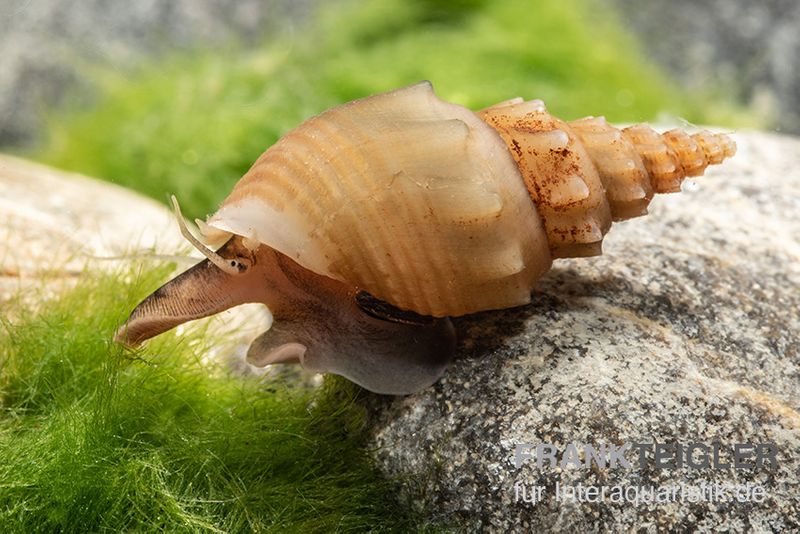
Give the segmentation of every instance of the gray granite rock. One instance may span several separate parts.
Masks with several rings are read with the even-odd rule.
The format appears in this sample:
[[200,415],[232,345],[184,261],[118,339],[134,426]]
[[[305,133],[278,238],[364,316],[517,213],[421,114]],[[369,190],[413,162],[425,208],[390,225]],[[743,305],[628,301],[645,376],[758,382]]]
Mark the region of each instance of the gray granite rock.
[[[382,472],[402,480],[400,496],[426,512],[428,517],[475,531],[662,531],[666,530],[729,531],[798,531],[800,523],[800,236],[800,139],[744,131],[736,135],[739,154],[679,194],[655,198],[649,216],[616,224],[605,240],[603,257],[560,261],[538,287],[529,306],[458,319],[462,335],[457,359],[437,385],[409,397],[371,397],[374,455]],[[556,468],[527,461],[519,469],[514,465],[516,444],[552,444],[563,452],[569,443],[619,445],[628,442],[721,445],[723,463],[735,443],[773,443],[777,449],[775,469],[657,469],[651,462],[630,468]],[[749,493],[749,502],[726,502],[707,498],[698,502],[626,503],[613,501],[609,492],[603,502],[584,503],[555,498],[556,485],[634,488],[683,488],[687,493],[713,483],[764,488],[765,496]],[[530,497],[533,486],[544,486],[540,503],[517,502],[516,482],[524,484]]]

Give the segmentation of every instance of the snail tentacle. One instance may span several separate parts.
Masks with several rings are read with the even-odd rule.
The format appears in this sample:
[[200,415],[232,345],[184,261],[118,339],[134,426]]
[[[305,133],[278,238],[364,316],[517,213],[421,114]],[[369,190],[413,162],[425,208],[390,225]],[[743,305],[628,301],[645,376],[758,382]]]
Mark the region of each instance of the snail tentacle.
[[176,197],[172,194],[171,201],[174,211],[181,233],[185,239],[216,266],[227,274],[233,275],[237,275],[247,270],[250,266],[249,260],[242,258],[224,259],[217,253],[207,247],[191,233],[182,214]]

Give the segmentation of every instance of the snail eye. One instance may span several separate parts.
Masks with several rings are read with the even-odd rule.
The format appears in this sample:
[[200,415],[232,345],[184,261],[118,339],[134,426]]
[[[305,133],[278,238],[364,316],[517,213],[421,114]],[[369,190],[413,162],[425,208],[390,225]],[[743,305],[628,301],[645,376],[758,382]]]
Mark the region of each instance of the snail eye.
[[227,260],[230,267],[236,270],[239,275],[247,271],[251,265],[251,261],[249,259],[238,257],[233,259]]

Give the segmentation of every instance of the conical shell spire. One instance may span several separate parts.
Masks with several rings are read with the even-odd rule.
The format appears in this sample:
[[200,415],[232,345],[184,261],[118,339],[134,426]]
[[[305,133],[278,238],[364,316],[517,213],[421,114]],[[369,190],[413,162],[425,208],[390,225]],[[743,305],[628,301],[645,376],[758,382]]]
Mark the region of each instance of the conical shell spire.
[[532,199],[542,217],[553,258],[600,255],[602,239],[612,222],[644,215],[654,193],[678,192],[684,177],[701,175],[709,164],[718,164],[736,152],[735,143],[726,135],[703,131],[690,135],[681,129],[673,129],[660,135],[645,123],[619,129],[607,123],[603,117],[589,117],[569,122],[562,121],[550,115],[540,100],[524,102],[520,99],[513,99],[480,111],[478,115],[501,135],[518,165]]

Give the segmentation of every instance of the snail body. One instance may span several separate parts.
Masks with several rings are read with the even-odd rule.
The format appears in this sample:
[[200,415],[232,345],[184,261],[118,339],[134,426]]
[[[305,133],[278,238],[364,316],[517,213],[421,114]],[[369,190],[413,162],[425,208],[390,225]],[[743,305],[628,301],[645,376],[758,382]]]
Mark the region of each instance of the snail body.
[[200,225],[207,243],[225,243],[216,253],[195,242],[209,259],[165,285],[136,308],[116,339],[133,345],[189,319],[206,316],[243,302],[265,302],[275,316],[275,326],[252,344],[248,359],[258,364],[297,361],[314,370],[343,374],[366,388],[383,393],[409,393],[436,381],[453,351],[453,330],[447,317],[526,304],[536,281],[549,270],[554,258],[598,255],[612,221],[643,215],[654,193],[678,191],[683,177],[701,174],[707,165],[733,155],[736,145],[725,135],[703,132],[691,136],[678,129],[659,135],[644,124],[619,130],[598,117],[565,122],[550,115],[541,101],[508,100],[477,113],[439,99],[427,82],[342,105],[307,121],[284,136],[255,162],[213,216]]

